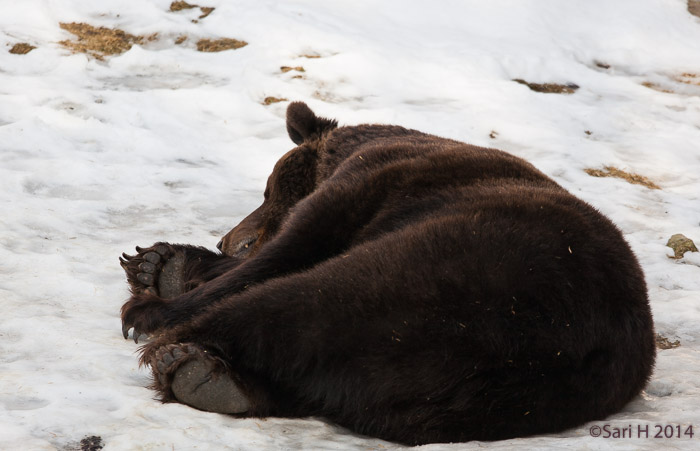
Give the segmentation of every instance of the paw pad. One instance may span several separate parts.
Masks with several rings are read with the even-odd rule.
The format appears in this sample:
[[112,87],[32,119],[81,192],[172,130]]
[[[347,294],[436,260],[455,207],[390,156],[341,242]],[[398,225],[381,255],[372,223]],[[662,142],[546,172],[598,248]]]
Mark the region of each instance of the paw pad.
[[194,344],[169,344],[156,349],[149,361],[154,377],[154,387],[161,393],[163,400],[170,400],[174,398],[182,403],[201,410],[220,413],[237,414],[244,413],[250,409],[250,403],[248,398],[242,390],[238,381],[234,379],[221,359],[214,357]]

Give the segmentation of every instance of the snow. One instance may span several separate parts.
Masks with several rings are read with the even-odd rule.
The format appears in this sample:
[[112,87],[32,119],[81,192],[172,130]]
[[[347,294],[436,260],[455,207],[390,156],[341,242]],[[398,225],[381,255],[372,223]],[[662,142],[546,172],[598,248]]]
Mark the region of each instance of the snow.
[[[558,2],[553,0],[423,1],[207,0],[203,5],[217,8],[210,16],[199,20],[200,9],[168,12],[170,1],[0,0],[0,383],[0,449],[79,449],[82,437],[100,436],[106,449],[397,449],[398,445],[355,435],[319,419],[237,419],[153,401],[146,370],[137,367],[134,344],[121,337],[119,310],[129,293],[116,256],[159,240],[214,246],[220,237],[260,203],[266,178],[276,159],[292,147],[282,122],[287,102],[261,105],[267,96],[306,101],[318,114],[339,119],[343,123],[393,123],[480,145],[500,148],[525,158],[613,219],[622,229],[645,270],[657,331],[682,346],[659,352],[655,373],[646,391],[616,416],[557,434],[490,443],[427,445],[428,450],[493,448],[658,449],[696,449],[700,434],[700,254],[673,261],[665,243],[678,232],[700,242],[700,87],[700,53],[700,19],[689,14],[684,0]],[[58,42],[74,37],[59,27],[59,22],[84,22],[159,38],[102,61],[64,49]],[[619,428],[652,425],[695,425],[695,438],[591,438],[589,427],[606,424]],[[619,179],[589,177],[583,169],[612,166],[648,177],[663,189],[654,190]],[[249,46],[217,53],[197,53],[194,43],[198,38],[242,38]],[[516,77],[535,83],[574,83],[581,87],[572,95],[537,93],[513,81]],[[7,52],[18,41],[38,47],[24,56]],[[304,66],[305,72],[280,72],[280,66]],[[181,34],[189,37],[181,46],[173,42]]]

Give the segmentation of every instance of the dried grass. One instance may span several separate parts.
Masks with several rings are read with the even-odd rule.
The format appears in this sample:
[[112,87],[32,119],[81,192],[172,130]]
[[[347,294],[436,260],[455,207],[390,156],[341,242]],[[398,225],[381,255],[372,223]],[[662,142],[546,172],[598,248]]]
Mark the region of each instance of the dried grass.
[[184,1],[175,1],[171,3],[170,7],[170,11],[175,12],[183,10],[196,8],[199,6],[197,5],[190,4]]
[[683,73],[679,76],[675,77],[675,80],[681,83],[689,85],[693,85],[700,86],[700,75],[695,73]]
[[304,72],[305,72],[305,69],[301,66],[292,67],[288,66],[281,66],[280,69],[282,73],[286,73],[291,71]]
[[199,19],[204,19],[214,11],[216,7],[207,7],[201,6],[194,4],[190,4],[184,1],[175,1],[171,3],[170,8],[169,8],[171,12],[176,12],[190,9],[199,8],[202,13],[199,17]]
[[583,170],[589,175],[596,177],[614,177],[623,179],[632,184],[642,185],[650,189],[661,189],[660,187],[648,178],[638,174],[627,172],[611,166],[605,166],[603,170],[588,168]]
[[214,7],[200,7],[200,11],[201,10],[203,14],[199,16],[199,19],[203,19],[205,18],[212,13],[215,9]]
[[143,44],[144,40],[151,40],[155,39],[156,35],[147,38],[143,36],[132,35],[119,29],[112,29],[104,27],[97,27],[84,23],[74,23],[60,23],[61,28],[77,36],[77,41],[68,40],[60,41],[60,44],[76,53],[84,53],[92,56],[99,60],[103,60],[105,56],[120,54],[130,49],[135,44]]
[[515,82],[528,86],[532,90],[536,92],[544,93],[573,94],[580,86],[571,83],[566,85],[562,84],[546,83],[542,84],[536,83],[531,83],[521,79],[514,79]]
[[664,93],[674,93],[674,91],[667,88],[665,88],[661,86],[656,83],[646,81],[641,83],[642,85],[643,86],[656,91]]
[[32,50],[36,48],[36,47],[31,45],[27,43],[16,43],[9,51],[9,53],[14,54],[23,55],[28,53]]
[[239,49],[249,44],[244,41],[239,40],[230,38],[222,38],[216,40],[202,39],[197,42],[197,50],[201,52],[217,52],[234,49]]
[[655,336],[655,342],[657,348],[664,350],[676,348],[680,346],[680,342],[678,340],[671,342],[668,338],[661,335],[657,333]]
[[283,98],[279,98],[271,96],[267,96],[263,101],[263,105],[270,105],[276,103],[287,101],[289,99]]

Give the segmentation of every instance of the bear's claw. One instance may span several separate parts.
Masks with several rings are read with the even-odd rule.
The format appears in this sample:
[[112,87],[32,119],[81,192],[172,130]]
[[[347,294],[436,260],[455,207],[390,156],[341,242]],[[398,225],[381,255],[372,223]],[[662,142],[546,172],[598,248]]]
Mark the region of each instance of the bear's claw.
[[220,413],[239,414],[248,411],[250,407],[249,400],[240,388],[240,384],[231,376],[226,364],[222,359],[213,356],[198,346],[191,343],[183,344],[170,344],[158,347],[153,350],[146,349],[141,361],[148,364],[152,368],[154,382],[152,387],[160,393],[162,401],[172,401],[176,400],[182,403],[201,410]]

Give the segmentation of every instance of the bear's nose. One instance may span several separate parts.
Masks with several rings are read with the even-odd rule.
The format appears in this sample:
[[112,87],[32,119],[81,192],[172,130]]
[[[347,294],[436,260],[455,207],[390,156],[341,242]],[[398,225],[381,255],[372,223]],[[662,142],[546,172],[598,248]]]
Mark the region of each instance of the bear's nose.
[[220,240],[216,246],[218,250],[219,249],[221,252],[223,245],[223,240],[224,239]]

